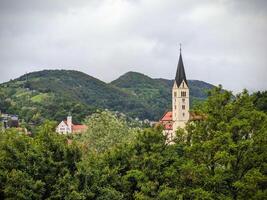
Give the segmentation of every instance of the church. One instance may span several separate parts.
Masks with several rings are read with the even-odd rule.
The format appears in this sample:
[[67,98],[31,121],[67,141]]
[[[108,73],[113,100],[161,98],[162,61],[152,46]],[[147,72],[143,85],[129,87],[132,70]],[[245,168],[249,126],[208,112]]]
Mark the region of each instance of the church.
[[174,81],[172,89],[172,111],[168,111],[164,113],[164,114],[160,120],[160,124],[162,124],[164,129],[163,132],[165,136],[166,134],[168,142],[169,141],[171,141],[175,138],[175,134],[178,128],[185,128],[185,127],[187,123],[188,122],[192,120],[199,120],[197,119],[201,116],[195,116],[195,114],[189,111],[190,107],[189,98],[190,100],[189,91],[190,90],[186,76],[185,70],[182,57],[181,49],[180,47],[180,52],[179,59],[177,67],[176,75]]
[[60,134],[78,134],[82,133],[86,131],[88,127],[85,125],[77,125],[72,123],[72,117],[69,113],[69,117],[68,115],[67,120],[65,120],[58,124],[58,126],[56,128],[56,132]]

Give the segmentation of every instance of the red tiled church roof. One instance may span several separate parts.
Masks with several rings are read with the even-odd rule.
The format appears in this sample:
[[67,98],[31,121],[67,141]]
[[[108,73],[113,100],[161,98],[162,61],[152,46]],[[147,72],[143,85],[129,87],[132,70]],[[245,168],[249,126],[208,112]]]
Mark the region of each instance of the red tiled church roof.
[[86,125],[76,125],[72,124],[72,131],[75,132],[81,132],[86,131],[87,127]]
[[[165,131],[166,130],[172,130],[173,123],[172,116],[172,111],[167,111],[162,117],[159,122],[159,123],[163,125]],[[205,115],[197,114],[194,112],[190,112],[190,117],[189,121],[196,121],[203,120],[207,117]]]
[[163,125],[164,130],[172,130],[173,128],[172,112],[170,111],[169,111],[165,112],[165,113],[160,120],[160,121],[159,123]]
[[162,121],[172,121],[172,112],[170,111],[166,112],[165,113],[161,119],[159,120]]
[[[72,132],[77,133],[79,133],[87,130],[88,127],[85,125],[77,125],[72,123],[71,127],[72,125]],[[68,121],[64,120],[64,123],[68,126],[67,122]]]

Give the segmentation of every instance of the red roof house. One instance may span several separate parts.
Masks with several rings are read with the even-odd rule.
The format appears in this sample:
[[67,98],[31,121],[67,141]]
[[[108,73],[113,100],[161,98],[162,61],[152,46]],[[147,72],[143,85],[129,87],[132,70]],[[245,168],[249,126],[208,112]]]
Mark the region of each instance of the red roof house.
[[58,126],[57,125],[56,132],[62,134],[67,134],[71,133],[74,134],[81,133],[86,131],[88,127],[85,125],[77,125],[72,123],[72,118],[73,117],[69,116],[68,115],[67,120],[62,121]]

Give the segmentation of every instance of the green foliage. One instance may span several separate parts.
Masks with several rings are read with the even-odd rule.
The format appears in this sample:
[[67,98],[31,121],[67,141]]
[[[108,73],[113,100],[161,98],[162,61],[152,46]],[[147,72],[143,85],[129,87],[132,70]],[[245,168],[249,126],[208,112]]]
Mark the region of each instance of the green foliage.
[[[122,199],[151,199],[156,198],[161,183],[164,182],[164,172],[169,170],[169,164],[180,160],[174,148],[169,149],[165,143],[165,139],[160,130],[154,130],[148,129],[141,133],[137,136],[136,140],[131,143],[126,144],[122,144],[101,155],[98,155],[97,161],[93,156],[89,154],[87,159],[86,159],[80,163],[77,177],[78,175],[81,185],[80,185],[83,192],[89,195],[85,197],[90,199],[89,193],[91,195],[91,199],[102,199],[102,192],[103,188],[114,191],[119,195],[123,194]],[[178,179],[168,178],[174,182]],[[175,174],[177,170],[173,169]],[[173,156],[165,156],[169,154]]]
[[112,189],[123,195],[123,199],[222,199],[266,199],[266,144],[267,116],[262,112],[257,111],[253,104],[253,98],[245,91],[234,98],[231,93],[224,91],[219,87],[212,91],[208,100],[197,112],[205,115],[205,120],[192,122],[188,126],[186,132],[182,129],[177,133],[178,137],[175,145],[166,145],[165,139],[160,130],[148,129],[138,135],[134,141],[128,144],[122,144],[100,155],[89,156],[87,160],[83,160],[79,166],[78,175],[80,182],[85,184],[80,185],[81,190],[89,195],[85,198],[92,199],[98,198],[103,195],[100,191],[104,188]]
[[0,113],[2,113],[3,111],[3,113],[7,112],[10,108],[11,106],[11,102],[7,93],[2,89],[0,89]]
[[[267,175],[266,171],[267,149],[267,115],[255,106],[255,96],[244,92],[235,96],[219,87],[210,92],[208,100],[196,109],[196,113],[204,115],[204,120],[191,122],[187,125],[186,130],[178,129],[176,143],[172,145],[167,144],[160,128],[150,128],[137,131],[134,125],[122,116],[106,111],[99,112],[86,119],[86,123],[89,127],[88,132],[76,138],[68,145],[66,137],[53,133],[55,123],[48,121],[39,127],[36,135],[32,137],[21,134],[15,129],[0,133],[0,199],[75,199],[104,200],[108,199],[129,200],[201,199],[205,200],[218,199],[258,199],[266,199],[267,193]],[[89,151],[84,152],[84,145]]]
[[26,199],[24,200],[33,199],[39,199],[41,198],[43,193],[44,193],[44,184],[42,181],[38,180],[37,181],[33,180],[31,176],[24,172],[17,170],[12,169],[7,175],[6,180],[6,185],[4,190],[5,198],[8,199]]
[[109,111],[102,111],[92,115],[85,120],[85,124],[89,127],[86,132],[81,135],[77,136],[75,139],[83,143],[86,148],[92,151],[103,152],[115,146],[125,142],[129,142],[135,138],[137,131],[138,133],[138,128],[132,128],[132,125],[136,125],[131,121],[127,121],[124,115],[118,114],[113,113]]
[[81,157],[81,151],[75,144],[67,145],[67,141],[65,137],[52,132],[51,132],[49,123],[44,125],[44,126],[35,138],[32,138],[23,134],[19,134],[14,130],[7,131],[4,133],[0,134],[0,199],[62,199],[58,197],[64,196],[68,199],[79,199],[77,198],[71,198],[71,196],[80,196],[73,176],[76,169],[76,163],[80,161]]
[[244,199],[262,199],[266,193],[266,162],[266,151],[267,117],[264,113],[257,111],[253,105],[252,97],[248,95],[247,90],[240,94],[233,100],[230,92],[223,91],[220,87],[212,91],[208,100],[201,108],[198,112],[206,114],[206,120],[190,124],[187,129],[185,145],[186,155],[190,165],[189,169],[195,178],[190,180],[192,188],[187,195],[193,196],[195,190],[200,188],[206,192],[212,199],[217,198]]
[[253,94],[253,102],[257,109],[265,112],[266,114],[267,112],[267,91],[262,91],[264,92],[257,92]]

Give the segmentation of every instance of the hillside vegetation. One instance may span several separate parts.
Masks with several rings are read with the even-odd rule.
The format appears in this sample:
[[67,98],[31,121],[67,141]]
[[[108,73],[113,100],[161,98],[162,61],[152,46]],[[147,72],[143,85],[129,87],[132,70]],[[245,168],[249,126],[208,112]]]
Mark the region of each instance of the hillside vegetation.
[[[167,109],[171,110],[171,91],[173,84],[174,80],[162,79],[153,79],[143,74],[135,72],[128,72],[112,82],[111,84],[123,89],[126,91],[130,92],[137,97],[152,107],[152,110],[156,111],[157,120]],[[205,82],[196,80],[189,80],[190,94],[190,103],[192,108],[197,102],[202,101],[206,99],[208,94],[208,90],[211,90],[214,86]]]
[[[74,122],[81,122],[87,115],[96,111],[96,109],[108,109],[125,113],[130,117],[143,119],[158,120],[166,110],[171,108],[171,90],[173,81],[164,79],[153,79],[143,74],[134,72],[128,72],[110,83],[106,83],[100,80],[79,71],[65,70],[46,70],[35,72],[24,75],[16,79],[0,85],[1,112],[7,112],[13,114],[17,114],[27,122],[38,124],[44,119],[61,120],[66,117],[69,112],[73,113]],[[191,100],[191,105],[193,105],[198,101],[202,101],[207,97],[206,90],[214,87],[207,83],[200,81],[189,80]]]

